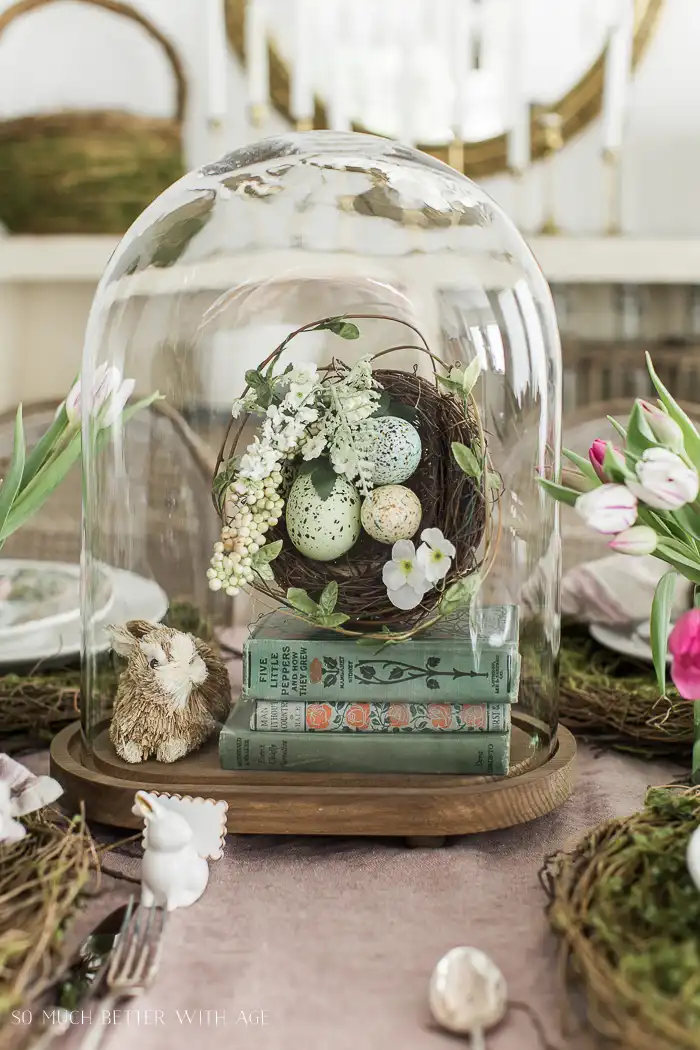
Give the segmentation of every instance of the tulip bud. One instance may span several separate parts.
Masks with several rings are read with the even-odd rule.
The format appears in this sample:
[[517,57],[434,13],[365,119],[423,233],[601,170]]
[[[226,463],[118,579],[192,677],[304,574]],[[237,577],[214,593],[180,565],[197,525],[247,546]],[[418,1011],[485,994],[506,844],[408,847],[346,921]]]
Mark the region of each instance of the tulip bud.
[[648,402],[639,400],[639,403],[644,413],[645,418],[656,440],[662,445],[674,452],[682,452],[684,448],[684,440],[682,431],[678,423],[674,420],[664,411],[658,407]]
[[609,542],[609,547],[616,552],[631,555],[645,555],[652,554],[656,548],[658,536],[654,529],[648,526],[641,525],[629,528],[618,534]]
[[589,450],[589,458],[592,466],[600,480],[604,482],[609,480],[606,476],[603,469],[603,463],[605,456],[607,444],[603,439],[597,438],[594,441]]
[[575,504],[575,510],[586,522],[593,529],[604,534],[619,533],[633,525],[637,515],[637,499],[625,485],[605,484],[579,497]]
[[696,499],[700,486],[700,481],[697,471],[685,463],[679,456],[665,448],[656,447],[645,450],[641,459],[636,465],[637,480],[627,480],[627,486],[637,499],[653,509],[673,511]]

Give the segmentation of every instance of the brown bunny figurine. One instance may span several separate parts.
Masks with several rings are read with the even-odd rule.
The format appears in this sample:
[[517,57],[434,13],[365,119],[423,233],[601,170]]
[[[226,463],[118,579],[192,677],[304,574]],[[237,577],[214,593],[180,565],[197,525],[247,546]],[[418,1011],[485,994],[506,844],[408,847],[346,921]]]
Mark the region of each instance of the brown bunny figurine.
[[224,664],[204,642],[194,636],[157,623],[137,620],[108,628],[113,650],[129,661],[120,676],[110,729],[110,738],[118,755],[128,763],[141,763],[153,755],[161,762],[174,762],[202,745],[228,716],[231,702],[230,681]]

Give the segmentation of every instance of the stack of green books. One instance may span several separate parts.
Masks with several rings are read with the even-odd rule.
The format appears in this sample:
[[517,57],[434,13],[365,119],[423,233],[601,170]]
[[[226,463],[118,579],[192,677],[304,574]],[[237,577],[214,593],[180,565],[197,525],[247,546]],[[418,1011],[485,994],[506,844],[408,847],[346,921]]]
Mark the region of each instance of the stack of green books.
[[220,756],[223,769],[280,769],[311,772],[370,772],[492,774],[507,774],[510,754],[510,707],[517,700],[520,668],[517,606],[503,605],[481,607],[473,623],[446,621],[406,642],[366,644],[309,625],[279,610],[258,622],[244,648],[243,695],[220,734]]

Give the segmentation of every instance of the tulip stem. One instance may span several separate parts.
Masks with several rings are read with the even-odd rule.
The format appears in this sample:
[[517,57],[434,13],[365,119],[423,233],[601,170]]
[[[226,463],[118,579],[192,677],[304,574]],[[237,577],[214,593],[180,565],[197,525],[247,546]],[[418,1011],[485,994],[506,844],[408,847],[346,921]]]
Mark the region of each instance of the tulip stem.
[[693,746],[691,776],[691,782],[694,786],[700,784],[700,701],[693,701]]

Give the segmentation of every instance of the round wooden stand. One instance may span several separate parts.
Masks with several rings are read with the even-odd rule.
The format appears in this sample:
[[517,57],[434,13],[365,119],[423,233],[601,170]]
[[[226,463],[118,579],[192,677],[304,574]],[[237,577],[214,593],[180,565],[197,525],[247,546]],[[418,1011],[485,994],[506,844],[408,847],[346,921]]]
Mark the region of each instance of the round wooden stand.
[[[89,819],[119,827],[140,828],[142,820],[131,813],[135,791],[139,788],[176,794],[208,797],[228,801],[228,830],[235,833],[258,834],[401,836],[414,845],[438,845],[444,837],[476,833],[525,823],[558,807],[571,795],[576,742],[570,732],[560,725],[556,750],[543,764],[507,778],[447,775],[341,774],[266,772],[230,772],[219,769],[215,742],[170,766],[151,761],[133,766],[121,761],[113,750],[105,730],[97,736],[91,754],[84,749],[78,722],[63,729],[51,743],[51,773],[64,787],[67,804],[76,808],[83,802]],[[524,765],[529,751],[529,735],[514,724],[512,735],[512,770]]]

